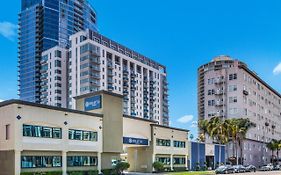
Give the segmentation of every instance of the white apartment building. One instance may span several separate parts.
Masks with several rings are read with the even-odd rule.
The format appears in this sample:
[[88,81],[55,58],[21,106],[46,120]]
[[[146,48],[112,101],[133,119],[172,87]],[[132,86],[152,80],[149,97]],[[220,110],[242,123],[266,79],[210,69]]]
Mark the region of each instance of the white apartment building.
[[168,94],[166,68],[152,60],[143,56],[142,55],[99,34],[90,30],[79,32],[71,36],[70,39],[71,45],[69,49],[68,80],[69,78],[68,91],[68,107],[75,109],[75,101],[74,97],[85,94],[101,90],[107,90],[124,96],[123,102],[124,114],[130,116],[154,120],[164,125],[169,125],[168,108]]
[[62,107],[66,108],[67,106],[67,59],[68,57],[67,50],[63,48],[56,46],[42,53],[41,67],[40,74],[41,72],[40,80],[41,78],[40,84],[41,88],[40,90],[41,94],[40,99],[41,99],[40,103],[42,104],[46,104],[54,106]]
[[[269,85],[265,82],[254,72],[248,68],[246,64],[238,60],[234,60],[227,56],[219,56],[212,61],[201,66],[198,70],[198,115],[199,119],[209,119],[215,116],[219,116],[223,119],[230,118],[248,118],[257,125],[256,127],[251,129],[250,130],[246,137],[247,139],[244,144],[243,148],[244,160],[245,164],[253,164],[257,166],[270,162],[271,151],[266,148],[265,143],[269,142],[273,139],[279,140],[281,137],[281,95]],[[228,151],[228,157],[232,156],[233,151],[230,145]]]

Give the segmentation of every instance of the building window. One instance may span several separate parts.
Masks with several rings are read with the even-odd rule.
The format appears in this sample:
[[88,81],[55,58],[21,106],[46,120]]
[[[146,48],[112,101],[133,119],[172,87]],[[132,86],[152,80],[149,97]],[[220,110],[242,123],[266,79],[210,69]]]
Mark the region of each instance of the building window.
[[8,125],[10,124],[6,125],[6,140],[9,140],[10,136],[10,125]]
[[229,92],[232,92],[237,91],[237,85],[229,85]]
[[57,50],[55,52],[55,57],[57,57],[61,58],[62,57],[61,54],[62,54],[61,51]]
[[171,145],[171,140],[163,139],[156,139],[156,145],[159,146],[165,146],[170,147]]
[[97,166],[98,162],[97,157],[95,156],[68,156],[67,159],[67,166],[70,167],[75,167],[92,166]]
[[55,60],[55,67],[61,67],[61,61],[59,60]]
[[178,165],[183,165],[187,162],[185,162],[185,158],[183,157],[175,157],[173,160],[173,164]]
[[90,141],[97,141],[98,139],[98,137],[97,132],[90,131],[76,130],[70,129],[69,132],[69,139],[72,140]]
[[156,161],[159,162],[163,163],[165,165],[170,165],[171,160],[170,157],[156,157]]
[[237,97],[229,97],[229,103],[237,103]]
[[24,168],[49,168],[58,167],[62,167],[62,158],[59,156],[22,156],[21,159],[21,167]]
[[229,80],[236,80],[237,78],[237,74],[236,73],[234,74],[230,74],[229,76]]
[[181,148],[185,148],[186,147],[185,144],[187,144],[183,141],[174,141],[174,147]]
[[62,137],[62,132],[61,128],[55,128],[43,126],[25,125],[23,125],[23,136],[28,137],[35,137],[48,138],[61,139]]

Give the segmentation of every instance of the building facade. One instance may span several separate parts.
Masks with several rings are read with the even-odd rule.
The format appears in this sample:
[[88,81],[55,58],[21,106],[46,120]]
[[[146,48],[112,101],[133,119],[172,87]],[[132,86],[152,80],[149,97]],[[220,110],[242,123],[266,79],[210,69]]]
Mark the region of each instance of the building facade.
[[[211,62],[201,66],[198,70],[198,113],[199,119],[209,119],[215,116],[221,117],[222,119],[233,118],[248,118],[257,125],[255,128],[251,128],[246,137],[246,141],[243,145],[243,156],[245,164],[253,164],[257,166],[270,162],[271,156],[270,150],[266,148],[265,143],[269,142],[273,139],[280,139],[281,135],[281,127],[280,123],[281,115],[281,95],[264,81],[253,71],[248,68],[246,64],[238,60],[234,60],[227,56],[221,56],[216,58]],[[233,152],[231,143],[228,148],[227,154],[228,158],[232,156]]]
[[25,172],[60,172],[64,175],[73,171],[98,171],[110,169],[122,158],[131,164],[130,171],[153,172],[152,163],[156,161],[162,161],[167,169],[179,169],[186,170],[188,166],[188,130],[181,129],[158,125],[155,121],[139,118],[135,118],[123,115],[123,96],[109,92],[102,91],[77,97],[77,110],[63,108],[34,103],[17,100],[7,101],[0,103],[0,127],[3,131],[0,132],[0,175],[19,175]]
[[21,0],[21,11],[19,15],[19,67],[19,95],[22,100],[40,103],[41,88],[40,83],[40,72],[41,66],[40,64],[42,52],[57,45],[64,48],[69,47],[69,36],[81,30],[89,29],[96,30],[96,13],[87,0]]
[[75,108],[75,101],[74,97],[85,94],[101,90],[107,90],[119,94],[124,95],[123,101],[124,113],[126,115],[154,120],[164,125],[169,125],[168,96],[168,88],[166,68],[152,60],[143,56],[138,53],[119,44],[91,30],[87,30],[76,33],[70,37],[71,46],[69,50],[69,57],[68,76],[69,82],[68,87],[69,91],[68,108]]
[[66,69],[68,61],[68,54],[67,49],[57,46],[54,47],[42,53],[41,66],[40,75],[41,73],[40,80],[40,87],[41,85],[40,94],[40,103],[43,104],[48,104],[54,106],[62,107],[66,108],[67,106],[67,86],[68,82],[67,75],[67,69]]

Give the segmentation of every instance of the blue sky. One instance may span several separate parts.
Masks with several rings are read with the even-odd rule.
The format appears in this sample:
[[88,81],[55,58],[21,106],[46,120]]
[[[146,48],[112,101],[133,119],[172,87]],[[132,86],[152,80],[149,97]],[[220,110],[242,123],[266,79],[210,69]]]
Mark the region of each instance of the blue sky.
[[[254,70],[267,82],[274,88],[281,92],[281,64],[278,66],[281,61],[281,15],[280,11],[281,5],[281,0],[270,0],[266,1],[262,0],[215,0],[211,1],[207,0],[152,0],[133,1],[131,0],[90,0],[97,11],[99,29],[101,33],[167,66],[168,71],[170,102],[170,108],[171,122],[172,126],[180,127],[190,129],[192,133],[196,133],[196,128],[192,126],[192,122],[197,120],[197,93],[196,89],[197,73],[196,71],[199,66],[209,61],[215,56],[223,54],[237,58],[247,63],[250,68]],[[20,4],[19,0],[1,1],[0,12],[0,80],[1,84],[0,89],[0,99],[4,99],[17,98],[17,38],[16,33],[17,15],[20,8]]]

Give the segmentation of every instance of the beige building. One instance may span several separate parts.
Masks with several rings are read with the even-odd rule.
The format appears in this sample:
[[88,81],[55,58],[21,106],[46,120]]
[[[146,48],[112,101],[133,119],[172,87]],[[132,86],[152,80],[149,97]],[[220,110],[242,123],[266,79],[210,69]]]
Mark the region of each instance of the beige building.
[[181,168],[186,169],[188,166],[188,149],[187,139],[188,131],[159,125],[153,121],[129,116],[123,116],[123,96],[109,92],[102,91],[82,96],[76,98],[76,102],[77,110],[73,110],[55,107],[16,100],[7,101],[0,103],[0,166],[1,168],[0,175],[18,175],[22,172],[39,172],[62,171],[64,175],[71,171],[82,171],[111,169],[115,164],[117,160],[123,158],[131,164],[130,171],[152,172],[152,162],[157,161],[165,162],[165,166],[172,169]]
[[[227,56],[219,56],[210,62],[201,66],[198,70],[198,115],[199,119],[209,119],[215,116],[219,116],[223,119],[230,118],[248,118],[257,125],[256,127],[251,129],[250,130],[246,137],[247,139],[243,145],[243,156],[245,164],[252,164],[259,166],[270,162],[271,152],[266,148],[265,143],[269,142],[273,139],[279,140],[281,136],[281,95],[257,75],[254,71],[250,70],[246,64],[238,60],[235,60]],[[228,146],[227,156],[230,157],[233,153],[232,146]]]

